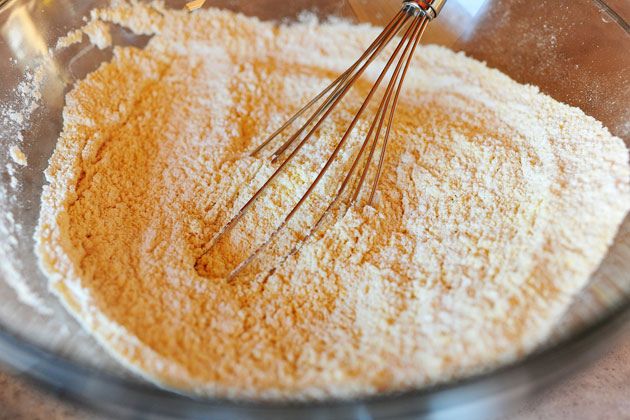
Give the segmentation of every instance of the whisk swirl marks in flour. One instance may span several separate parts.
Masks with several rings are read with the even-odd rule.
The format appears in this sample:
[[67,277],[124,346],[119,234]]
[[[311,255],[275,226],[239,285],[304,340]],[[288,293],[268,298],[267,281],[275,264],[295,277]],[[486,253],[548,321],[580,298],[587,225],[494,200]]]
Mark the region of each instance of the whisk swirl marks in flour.
[[[246,153],[351,63],[378,33],[378,28],[341,22],[276,25],[213,8],[189,14],[149,4],[120,5],[92,13],[95,18],[154,35],[145,49],[114,47],[114,58],[80,82],[67,94],[63,130],[49,165],[38,232],[38,252],[53,289],[70,310],[107,349],[129,367],[160,384],[202,394],[263,398],[349,396],[420,386],[468,374],[521,356],[542,340],[602,258],[630,204],[628,155],[624,144],[593,119],[467,57],[437,46],[420,47],[407,77],[388,150],[376,208],[355,207],[292,256],[269,277],[261,276],[265,263],[253,264],[238,282],[225,283],[224,277],[278,220],[284,206],[302,190],[325,159],[376,75],[370,72],[284,175],[235,229],[205,257],[202,275],[194,268],[211,239],[273,170],[267,159],[248,157]],[[308,207],[276,247],[278,256],[302,227],[313,223]],[[369,127],[363,120],[352,134],[345,156],[347,162]],[[332,185],[324,181],[313,202],[330,197]],[[424,109],[435,109],[430,120],[417,119]],[[341,164],[329,179],[344,171]]]

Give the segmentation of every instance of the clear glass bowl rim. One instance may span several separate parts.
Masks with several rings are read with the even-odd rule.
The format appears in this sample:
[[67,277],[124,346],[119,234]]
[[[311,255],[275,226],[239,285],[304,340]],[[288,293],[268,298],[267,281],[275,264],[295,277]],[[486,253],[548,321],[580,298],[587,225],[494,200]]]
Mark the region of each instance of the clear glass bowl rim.
[[230,415],[255,416],[270,418],[292,417],[297,415],[315,418],[324,414],[336,414],[343,418],[366,409],[376,418],[381,414],[395,415],[437,412],[473,402],[478,402],[491,396],[500,396],[503,391],[523,388],[520,394],[531,392],[531,378],[536,377],[536,387],[564,378],[576,368],[592,361],[618,333],[621,327],[630,321],[630,299],[626,299],[588,327],[548,348],[531,354],[511,364],[458,381],[441,384],[421,389],[354,399],[337,400],[270,402],[258,401],[196,398],[146,384],[134,382],[80,365],[19,338],[0,329],[0,361],[20,371],[27,372],[29,379],[46,390],[62,398],[99,411],[123,416],[141,412],[156,415],[198,417],[228,411]]
[[[335,399],[279,402],[198,398],[159,388],[151,385],[126,380],[120,377],[76,363],[65,357],[44,349],[25,339],[19,338],[0,326],[0,363],[25,374],[28,380],[59,397],[99,411],[126,417],[139,413],[163,416],[185,417],[230,416],[260,417],[273,419],[298,416],[307,417],[319,417],[323,414],[343,419],[366,411],[375,418],[381,415],[423,414],[440,411],[478,401],[508,390],[523,388],[522,392],[531,392],[529,388],[561,379],[578,367],[590,362],[630,319],[630,295],[626,294],[624,298],[600,317],[582,329],[550,346],[502,367],[459,380],[413,390],[354,399]],[[591,0],[603,9],[626,33],[630,33],[628,23],[601,0]],[[13,0],[0,0],[0,9],[8,5]],[[532,384],[531,377],[537,378]]]

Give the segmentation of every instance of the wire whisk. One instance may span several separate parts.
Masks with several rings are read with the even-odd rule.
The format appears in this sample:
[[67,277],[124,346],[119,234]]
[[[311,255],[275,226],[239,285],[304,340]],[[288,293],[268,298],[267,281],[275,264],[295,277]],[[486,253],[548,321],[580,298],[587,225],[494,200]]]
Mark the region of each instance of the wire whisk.
[[263,193],[311,139],[365,71],[393,39],[399,38],[393,52],[339,141],[317,175],[281,222],[262,244],[258,245],[251,254],[239,263],[227,276],[228,281],[232,280],[259,255],[289,223],[312,193],[335,161],[385,78],[391,74],[377,110],[366,135],[348,170],[329,203],[310,228],[267,274],[270,274],[291,255],[297,252],[321,225],[325,218],[339,202],[350,185],[353,189],[346,200],[346,209],[358,202],[361,191],[365,185],[369,168],[374,163],[378,144],[380,143],[376,167],[366,203],[372,206],[382,172],[389,138],[401,90],[414,53],[429,22],[439,14],[447,0],[408,0],[403,2],[401,9],[393,18],[357,61],[283,124],[256,148],[250,155],[257,156],[276,139],[302,117],[307,116],[306,121],[271,153],[271,163],[277,166],[271,175],[230,220],[214,236],[203,254],[197,260],[196,267],[199,273],[207,272],[204,262],[204,257],[219,239],[235,226]]

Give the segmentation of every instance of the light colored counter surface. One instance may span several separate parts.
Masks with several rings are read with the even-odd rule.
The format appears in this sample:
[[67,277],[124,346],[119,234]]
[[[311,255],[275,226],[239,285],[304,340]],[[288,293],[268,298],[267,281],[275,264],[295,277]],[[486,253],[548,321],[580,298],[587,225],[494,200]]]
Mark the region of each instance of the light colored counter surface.
[[[578,420],[582,419],[615,420],[630,419],[630,324],[605,354],[595,363],[537,397],[523,404],[515,413],[498,415],[497,419],[525,420],[536,419],[567,419]],[[20,379],[0,372],[0,420],[19,420],[23,419],[36,420],[67,420],[90,419],[106,420],[107,418],[59,401],[35,389]]]
[[601,358],[585,369],[576,373],[565,381],[549,389],[539,396],[527,402],[511,416],[505,417],[514,420],[543,419],[547,420],[564,419],[579,420],[583,419],[612,420],[630,420],[630,325],[626,325],[624,332],[611,346],[609,351],[603,354]]

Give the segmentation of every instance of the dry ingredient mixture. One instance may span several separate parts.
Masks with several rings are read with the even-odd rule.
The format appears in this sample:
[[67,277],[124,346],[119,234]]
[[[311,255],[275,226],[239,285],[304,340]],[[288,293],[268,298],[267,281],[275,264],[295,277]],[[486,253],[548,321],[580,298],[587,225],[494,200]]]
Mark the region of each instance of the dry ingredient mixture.
[[[194,12],[166,10],[159,4],[119,4],[93,13],[92,19],[120,24],[137,33],[154,35],[145,49],[114,47],[114,58],[80,82],[66,97],[64,128],[48,168],[38,232],[38,252],[54,292],[93,335],[124,364],[160,384],[202,394],[259,398],[351,396],[418,386],[473,373],[523,355],[542,340],[599,263],[630,205],[628,154],[624,144],[597,121],[467,57],[437,46],[420,47],[402,93],[375,208],[359,206],[338,218],[267,278],[263,261],[255,264],[233,283],[224,278],[279,221],[288,200],[302,192],[375,78],[377,69],[369,73],[315,140],[236,228],[208,251],[210,240],[271,173],[269,159],[248,157],[247,152],[351,63],[378,33],[376,28],[339,22],[322,24],[312,21],[280,26],[215,9]],[[342,162],[316,193],[315,204],[324,199],[347,165]],[[344,158],[346,163],[366,133],[368,120],[356,128]],[[293,231],[310,223],[314,203],[299,216]],[[268,255],[271,260],[292,237],[288,233]]]

